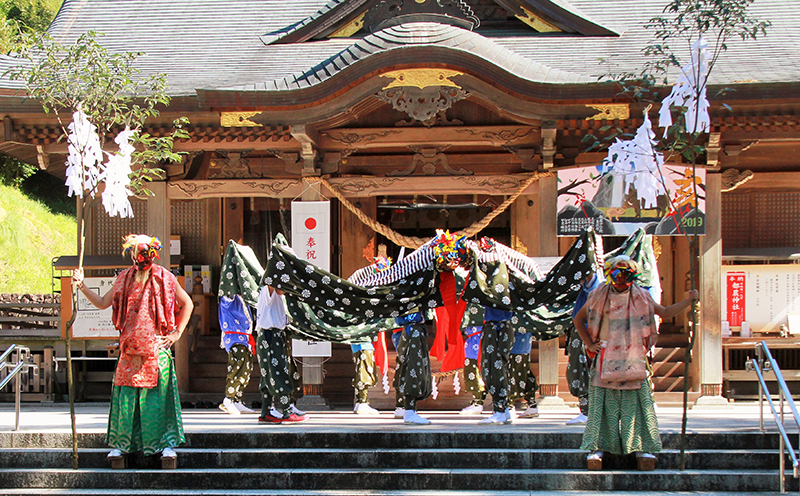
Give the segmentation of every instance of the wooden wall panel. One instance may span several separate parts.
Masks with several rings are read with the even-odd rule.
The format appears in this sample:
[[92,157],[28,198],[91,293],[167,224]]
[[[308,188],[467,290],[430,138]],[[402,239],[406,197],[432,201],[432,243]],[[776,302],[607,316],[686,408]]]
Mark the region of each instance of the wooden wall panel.
[[[340,205],[340,276],[347,278],[354,272],[371,263],[364,255],[364,249],[372,242],[372,248],[369,256],[373,257],[377,253],[376,238],[375,232],[358,219],[355,215],[342,205]],[[372,219],[376,219],[377,209],[377,201],[375,197],[364,197],[351,200],[351,202]]]

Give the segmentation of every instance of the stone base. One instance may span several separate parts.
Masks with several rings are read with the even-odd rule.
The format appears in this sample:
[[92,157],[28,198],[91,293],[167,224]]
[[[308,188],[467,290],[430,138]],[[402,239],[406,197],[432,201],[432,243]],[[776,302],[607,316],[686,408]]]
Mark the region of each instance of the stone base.
[[558,396],[542,396],[537,399],[537,405],[540,411],[545,410],[568,410],[569,408],[564,399]]
[[690,406],[692,410],[733,410],[734,408],[725,397],[718,395],[713,396],[709,395],[707,396],[702,396],[697,399],[694,405]]
[[297,400],[296,404],[299,409],[305,411],[326,411],[331,409],[324,397],[317,395],[304,395]]

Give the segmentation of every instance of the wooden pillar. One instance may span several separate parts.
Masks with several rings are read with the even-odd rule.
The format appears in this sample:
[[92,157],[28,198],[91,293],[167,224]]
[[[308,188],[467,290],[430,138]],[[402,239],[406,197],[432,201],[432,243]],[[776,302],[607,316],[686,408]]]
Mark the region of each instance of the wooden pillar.
[[236,243],[243,244],[244,229],[244,203],[243,198],[224,198],[222,207],[223,233],[222,242],[223,250],[227,245],[229,240],[235,241]]
[[[515,249],[522,251],[533,257],[558,256],[557,220],[556,215],[557,179],[553,177],[543,177],[530,188],[531,194],[521,195],[514,203],[512,213],[512,238]],[[565,404],[558,396],[558,370],[559,348],[558,339],[539,342],[539,379],[541,399],[539,405],[544,408],[560,408]]]
[[722,252],[721,229],[721,173],[707,173],[706,178],[706,213],[705,220],[706,224],[705,235],[700,237],[700,272],[699,285],[701,309],[696,339],[696,348],[692,358],[697,361],[701,396],[693,407],[731,407],[722,395],[722,359],[721,314],[721,274]]
[[[340,240],[341,246],[339,252],[341,257],[339,266],[341,276],[345,278],[349,277],[357,270],[372,263],[372,259],[376,254],[377,247],[376,242],[376,233],[369,227],[359,220],[357,216],[340,203]],[[376,219],[377,211],[377,202],[375,197],[350,198],[353,204],[372,219]]]
[[[170,270],[170,258],[169,249],[171,230],[171,203],[167,196],[167,182],[153,182],[148,185],[154,196],[148,197],[146,209],[147,215],[147,235],[158,237],[162,244],[160,260],[154,261]],[[189,352],[188,339],[184,334],[175,346],[175,366],[179,392],[189,392]]]
[[155,261],[163,266],[169,268],[169,249],[171,229],[170,201],[167,197],[167,182],[151,182],[148,187],[152,191],[153,195],[147,199],[147,235],[158,237],[161,242],[163,247],[160,254],[161,259]]

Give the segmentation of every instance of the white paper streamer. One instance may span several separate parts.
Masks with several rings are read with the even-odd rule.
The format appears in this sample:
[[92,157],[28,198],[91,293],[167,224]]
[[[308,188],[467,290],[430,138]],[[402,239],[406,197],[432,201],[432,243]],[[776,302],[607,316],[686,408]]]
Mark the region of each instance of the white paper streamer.
[[388,379],[388,371],[383,373],[382,380],[382,385],[384,392],[384,394],[388,395],[390,390],[390,385]]
[[439,392],[438,390],[436,377],[432,375],[432,389],[431,396],[434,401],[437,397]]
[[672,89],[671,93],[663,100],[659,115],[659,127],[665,128],[663,137],[668,137],[668,128],[672,125],[671,106],[685,107],[686,132],[708,132],[710,128],[710,119],[708,111],[709,103],[706,97],[706,87],[705,83],[708,73],[708,44],[702,36],[692,45],[691,54],[691,63],[681,68],[681,73]]
[[460,394],[461,387],[460,380],[460,373],[461,372],[457,371],[454,375],[453,384],[455,396]]

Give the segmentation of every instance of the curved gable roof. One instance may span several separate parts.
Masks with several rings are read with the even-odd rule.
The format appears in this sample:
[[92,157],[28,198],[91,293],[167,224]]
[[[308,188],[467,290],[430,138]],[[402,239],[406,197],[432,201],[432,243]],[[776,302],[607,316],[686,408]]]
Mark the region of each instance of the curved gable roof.
[[[330,0],[317,11],[305,18],[287,27],[261,36],[261,40],[266,44],[275,44],[295,43],[324,38],[344,27],[371,9],[379,6],[386,0]],[[618,36],[616,31],[595,21],[565,0],[494,0],[497,5],[520,18],[526,18],[531,14],[565,32],[581,34],[587,36]],[[463,0],[457,0],[458,5],[465,10],[471,10]],[[431,13],[435,13],[434,2],[430,2],[428,9]]]
[[357,41],[342,51],[301,73],[258,84],[227,88],[223,90],[238,91],[277,91],[298,90],[316,85],[348,69],[361,61],[385,52],[416,47],[436,47],[461,52],[475,58],[484,60],[522,79],[537,83],[554,84],[577,83],[587,83],[593,81],[586,76],[552,68],[526,58],[476,33],[453,26],[423,22],[417,22],[390,27]]

